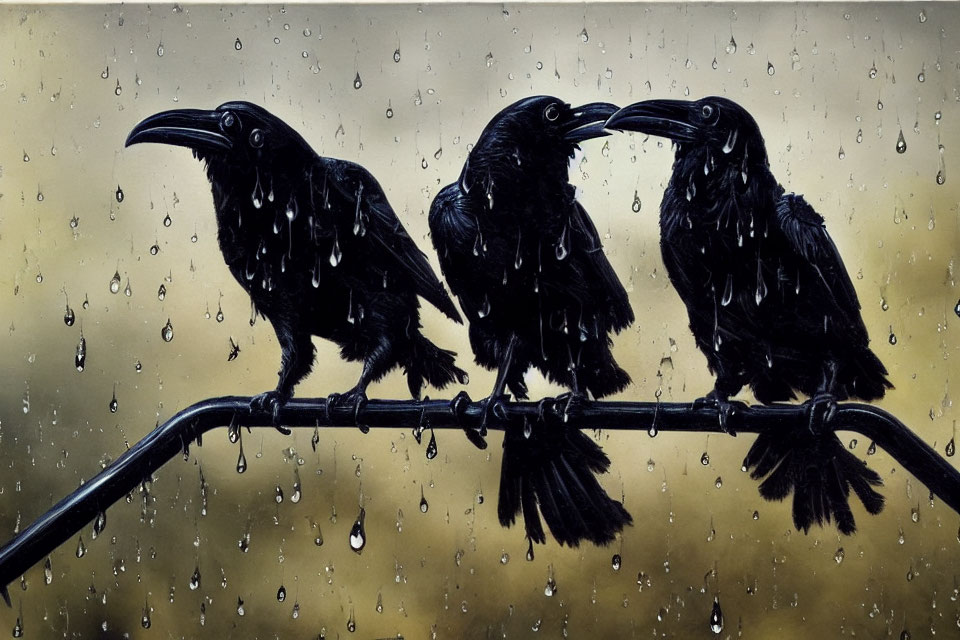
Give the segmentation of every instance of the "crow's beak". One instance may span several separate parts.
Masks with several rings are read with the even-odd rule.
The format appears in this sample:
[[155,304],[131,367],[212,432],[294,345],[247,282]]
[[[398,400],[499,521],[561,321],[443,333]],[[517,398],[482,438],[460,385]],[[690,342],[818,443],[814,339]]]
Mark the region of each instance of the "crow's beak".
[[679,141],[694,141],[698,139],[699,128],[690,122],[691,103],[677,100],[650,100],[632,104],[621,109],[612,115],[604,125],[605,129],[635,131]]
[[137,143],[152,142],[182,146],[201,151],[228,151],[232,146],[231,140],[222,134],[219,126],[221,114],[216,111],[182,109],[162,112],[148,117],[134,127],[125,142],[127,147]]
[[604,124],[609,117],[617,111],[618,107],[612,104],[599,102],[586,104],[571,109],[564,128],[564,139],[569,142],[575,144],[585,140],[610,135],[604,128]]

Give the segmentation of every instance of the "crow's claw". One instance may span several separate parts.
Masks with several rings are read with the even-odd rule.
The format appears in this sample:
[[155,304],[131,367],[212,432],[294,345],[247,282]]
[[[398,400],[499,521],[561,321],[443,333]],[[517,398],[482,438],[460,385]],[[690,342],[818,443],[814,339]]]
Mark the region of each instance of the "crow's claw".
[[252,398],[250,404],[251,411],[270,411],[272,418],[272,424],[276,430],[285,435],[291,435],[290,429],[279,424],[279,411],[289,398],[277,390],[272,390],[257,395]]
[[554,400],[554,409],[557,414],[561,416],[564,422],[568,421],[570,413],[575,412],[585,407],[590,402],[586,395],[576,392],[568,392],[557,396]]
[[826,429],[826,425],[833,419],[837,409],[837,402],[833,395],[826,393],[818,393],[806,402],[808,417],[808,427],[811,433],[818,435],[822,433]]
[[731,401],[721,397],[712,390],[707,396],[696,399],[693,403],[693,409],[700,409],[708,408],[716,410],[718,415],[719,425],[722,432],[736,437],[736,431],[728,426],[730,417],[741,411],[747,409],[747,405],[739,401]]
[[333,393],[327,397],[326,407],[327,421],[331,422],[331,409],[353,403],[353,414],[354,422],[363,433],[369,433],[369,427],[359,424],[359,413],[368,400],[365,392],[355,388],[343,394]]

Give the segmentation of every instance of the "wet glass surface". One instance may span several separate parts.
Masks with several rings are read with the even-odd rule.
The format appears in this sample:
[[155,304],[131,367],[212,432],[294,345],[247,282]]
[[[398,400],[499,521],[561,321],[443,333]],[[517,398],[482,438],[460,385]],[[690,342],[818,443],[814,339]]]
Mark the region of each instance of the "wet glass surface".
[[[280,347],[268,322],[251,323],[249,299],[231,277],[218,250],[210,190],[200,165],[183,148],[122,145],[139,120],[164,108],[209,108],[236,98],[261,103],[296,128],[319,153],[362,163],[379,179],[399,217],[435,266],[425,214],[438,190],[457,178],[471,144],[493,114],[520,97],[547,92],[574,103],[724,95],[748,107],[764,132],[773,173],[820,211],[854,281],[870,336],[896,387],[881,403],[954,463],[956,420],[951,382],[958,379],[960,192],[956,187],[960,8],[947,4],[683,5],[288,6],[272,5],[5,6],[0,9],[0,377],[0,539],[7,540],[175,412],[208,396],[258,393],[275,386]],[[244,473],[238,476],[238,446],[223,428],[174,461],[9,587],[14,609],[0,608],[0,632],[27,637],[407,637],[787,637],[954,637],[960,626],[960,520],[884,452],[852,433],[840,437],[884,479],[887,508],[876,518],[854,505],[859,532],[847,538],[828,526],[805,535],[792,529],[789,503],[765,503],[739,465],[753,437],[598,432],[614,466],[602,483],[634,515],[634,525],[608,548],[538,546],[530,562],[521,528],[501,529],[496,516],[500,439],[481,453],[453,430],[417,444],[408,429],[344,430],[301,429],[288,438],[267,429],[242,434]],[[636,325],[616,338],[615,354],[635,383],[615,399],[691,401],[713,385],[660,259],[657,215],[673,156],[668,142],[632,133],[587,142],[570,172],[637,313]],[[473,398],[486,395],[496,376],[472,364],[466,331],[425,305],[424,332],[459,352]],[[318,362],[296,394],[322,397],[350,386],[360,366],[340,362],[336,347],[317,339]],[[406,398],[406,381],[397,371],[369,389],[370,397]],[[555,395],[562,389],[530,375],[531,397]]]

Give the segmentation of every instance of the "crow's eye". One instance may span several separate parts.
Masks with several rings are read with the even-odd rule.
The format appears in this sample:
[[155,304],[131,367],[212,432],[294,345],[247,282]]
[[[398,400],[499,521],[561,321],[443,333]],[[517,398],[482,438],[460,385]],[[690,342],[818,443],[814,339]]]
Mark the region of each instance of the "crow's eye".
[[226,111],[221,115],[219,124],[220,128],[223,132],[228,132],[239,128],[239,122],[235,115],[231,111]]
[[250,145],[255,148],[259,148],[263,146],[264,140],[264,135],[261,129],[253,129],[250,134],[249,141]]
[[715,114],[715,110],[713,106],[709,104],[702,105],[701,112],[702,118],[705,120],[710,120],[713,116]]
[[551,122],[556,121],[559,117],[560,113],[558,105],[556,103],[552,103],[546,107],[543,114],[545,119]]

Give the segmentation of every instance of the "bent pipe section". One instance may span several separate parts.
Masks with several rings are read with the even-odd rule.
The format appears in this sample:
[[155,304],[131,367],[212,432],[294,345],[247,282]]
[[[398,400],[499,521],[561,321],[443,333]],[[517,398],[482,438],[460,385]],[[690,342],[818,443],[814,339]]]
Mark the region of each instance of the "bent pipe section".
[[[270,412],[250,410],[250,397],[231,396],[204,400],[183,410],[158,427],[95,476],[50,509],[0,549],[0,594],[10,604],[6,586],[83,528],[108,507],[136,488],[138,484],[213,428],[228,425],[240,427],[272,427],[273,420]],[[299,427],[370,427],[456,429],[479,427],[484,416],[481,402],[464,403],[456,413],[448,400],[401,401],[395,400],[372,400],[355,412],[352,406],[328,406],[325,399],[293,399],[280,410],[279,423]],[[830,426],[835,429],[855,431],[874,441],[951,508],[960,514],[960,472],[890,413],[869,405],[849,403],[840,404]],[[572,407],[567,418],[583,429],[599,429],[694,432],[723,432],[717,408],[679,403],[621,402],[592,402]],[[726,425],[727,431],[752,433],[807,424],[807,409],[801,405],[742,406],[729,416]],[[545,408],[537,402],[503,403],[503,415],[486,426],[494,430],[521,428],[525,421],[536,420]]]

